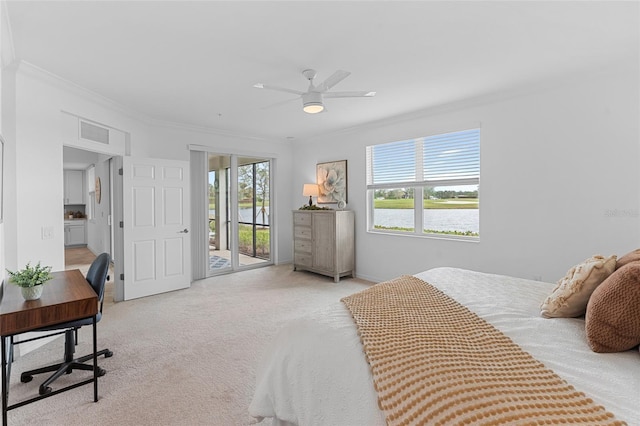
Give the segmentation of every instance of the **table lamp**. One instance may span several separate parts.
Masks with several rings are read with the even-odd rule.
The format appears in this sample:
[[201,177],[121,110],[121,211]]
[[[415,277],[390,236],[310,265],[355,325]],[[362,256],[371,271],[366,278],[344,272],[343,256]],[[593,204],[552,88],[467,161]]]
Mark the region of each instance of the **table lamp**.
[[312,197],[315,196],[317,197],[319,194],[319,188],[317,184],[304,184],[303,189],[303,196],[309,196],[309,204],[310,208],[313,204],[313,200]]

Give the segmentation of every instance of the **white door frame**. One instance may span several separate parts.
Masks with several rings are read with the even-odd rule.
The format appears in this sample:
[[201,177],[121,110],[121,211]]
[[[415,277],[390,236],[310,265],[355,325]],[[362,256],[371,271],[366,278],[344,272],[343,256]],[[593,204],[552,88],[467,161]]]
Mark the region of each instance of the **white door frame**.
[[113,183],[112,188],[113,196],[112,203],[113,219],[112,223],[114,251],[112,258],[114,262],[114,302],[124,301],[124,231],[123,227],[124,215],[123,177],[122,173],[123,167],[123,156],[118,156],[113,158],[112,164],[113,170]]

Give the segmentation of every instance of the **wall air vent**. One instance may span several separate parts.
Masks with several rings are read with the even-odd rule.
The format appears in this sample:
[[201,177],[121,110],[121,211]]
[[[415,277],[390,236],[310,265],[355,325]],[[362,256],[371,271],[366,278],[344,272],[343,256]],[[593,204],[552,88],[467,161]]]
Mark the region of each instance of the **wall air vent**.
[[104,127],[99,126],[82,120],[80,120],[80,138],[83,139],[101,143],[105,144],[109,144],[109,129]]

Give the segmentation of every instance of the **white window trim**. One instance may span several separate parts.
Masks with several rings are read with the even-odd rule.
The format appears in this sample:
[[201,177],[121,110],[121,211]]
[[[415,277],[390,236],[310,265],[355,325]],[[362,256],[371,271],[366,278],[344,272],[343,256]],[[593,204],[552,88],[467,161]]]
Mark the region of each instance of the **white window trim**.
[[[424,200],[423,187],[430,187],[480,185],[480,177],[474,178],[450,179],[437,181],[420,179],[423,175],[423,161],[419,160],[423,157],[423,141],[430,136],[437,136],[437,133],[420,138],[416,138],[416,157],[415,172],[416,180],[378,184],[368,183],[368,175],[366,188],[367,211],[366,223],[367,223],[367,233],[399,236],[471,242],[480,242],[480,236],[471,236],[440,233],[430,233],[424,232]],[[414,231],[398,231],[375,228],[374,221],[374,194],[377,189],[394,189],[396,188],[412,188],[414,192]],[[366,174],[373,167],[372,160],[367,154],[366,163]],[[472,128],[461,129],[445,132],[441,134],[458,132],[480,128],[479,125]],[[478,189],[478,197],[480,200],[480,189]],[[371,146],[367,146],[367,153]]]

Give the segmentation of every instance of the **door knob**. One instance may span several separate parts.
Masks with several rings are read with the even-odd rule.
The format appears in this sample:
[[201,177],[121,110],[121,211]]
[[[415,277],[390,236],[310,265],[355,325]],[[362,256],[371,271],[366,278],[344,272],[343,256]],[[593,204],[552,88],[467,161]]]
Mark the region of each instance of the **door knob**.
[[189,232],[188,229],[185,228],[184,230],[180,231],[177,232],[179,233],[185,233],[185,234]]

